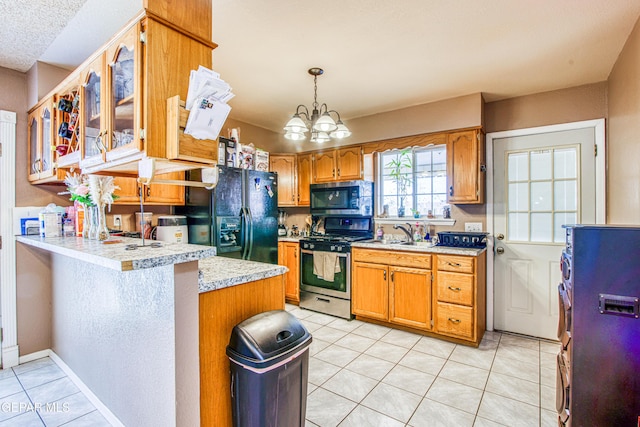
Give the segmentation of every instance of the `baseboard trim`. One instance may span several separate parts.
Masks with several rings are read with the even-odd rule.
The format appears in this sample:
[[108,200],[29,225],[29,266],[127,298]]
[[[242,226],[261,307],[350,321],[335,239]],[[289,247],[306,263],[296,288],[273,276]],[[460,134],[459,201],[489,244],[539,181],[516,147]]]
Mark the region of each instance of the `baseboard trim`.
[[23,356],[20,357],[20,364],[24,363],[45,357],[50,357],[59,368],[64,371],[69,378],[82,392],[108,422],[113,426],[120,427],[124,427],[124,425],[101,401],[84,383],[62,359],[51,349],[40,351]]
[[18,344],[13,346],[2,346],[2,368],[5,369],[10,368],[19,364],[19,348]]

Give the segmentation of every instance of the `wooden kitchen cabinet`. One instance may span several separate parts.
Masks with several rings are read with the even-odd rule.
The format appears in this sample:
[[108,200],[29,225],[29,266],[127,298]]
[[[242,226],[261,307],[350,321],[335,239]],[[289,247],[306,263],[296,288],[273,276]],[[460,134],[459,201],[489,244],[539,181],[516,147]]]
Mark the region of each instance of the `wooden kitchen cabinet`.
[[363,173],[363,158],[361,146],[349,147],[317,152],[313,154],[313,167],[314,183],[319,183],[357,180],[362,179]]
[[278,185],[278,207],[282,207],[297,206],[296,158],[296,154],[271,154],[269,160],[269,171],[277,173]]
[[278,207],[306,206],[310,206],[310,186],[312,179],[312,154],[306,154],[298,155],[290,154],[272,154],[270,157],[270,171],[278,173]]
[[448,188],[447,199],[449,203],[458,204],[484,204],[485,168],[485,152],[484,135],[479,129],[449,133],[447,137],[447,176]]
[[[384,321],[388,321],[389,303],[388,266],[381,264],[375,264],[359,261],[354,261],[352,271],[352,312],[353,314]],[[357,252],[353,249],[354,260]]]
[[310,206],[310,185],[312,181],[312,154],[298,154],[296,159],[297,163],[297,206]]
[[[138,160],[149,157],[165,162],[157,162],[156,169],[159,174],[192,168],[194,163],[208,166],[216,164],[216,145],[191,138],[168,124],[168,99],[177,96],[182,100],[186,99],[190,72],[202,65],[210,68],[212,60],[211,52],[217,45],[207,39],[196,36],[189,29],[206,27],[211,18],[210,13],[202,13],[185,27],[175,24],[173,19],[158,18],[155,14],[143,11],[119,31],[100,49],[93,54],[45,97],[56,103],[62,98],[79,100],[77,114],[51,112],[52,128],[56,139],[60,123],[70,123],[71,115],[77,118],[78,125],[70,141],[69,154],[49,163],[66,168],[79,168],[85,173],[137,175]],[[43,183],[42,163],[46,163],[36,150],[30,155],[29,176],[33,183]],[[172,4],[161,1],[148,3],[157,10],[163,10]],[[178,122],[189,114],[183,109],[170,116]],[[38,144],[61,145],[60,141],[47,143],[40,137],[34,136]],[[34,174],[32,162],[37,161],[38,174]],[[203,2],[197,9],[201,12],[208,10]],[[34,135],[38,135],[38,129],[33,125]]]
[[485,330],[486,306],[486,274],[485,269],[486,251],[479,256],[435,255],[436,270],[436,283],[435,330],[440,334],[470,341],[478,346]]
[[300,271],[300,263],[299,259],[300,255],[300,246],[298,242],[278,242],[278,264],[285,266],[290,270],[285,275],[285,281],[284,290],[286,302],[298,305],[300,300],[299,295]]
[[52,144],[54,123],[53,112],[53,102],[51,98],[47,98],[40,103],[29,112],[27,121],[28,127],[28,180],[34,183],[49,179],[54,173],[54,153]]
[[431,284],[432,280],[431,265],[431,255],[426,254],[353,248],[352,253],[353,258],[352,289],[352,310],[355,315],[409,327],[422,330],[431,330]]
[[[143,200],[144,205],[184,205],[185,201],[185,192],[184,187],[176,185],[154,184],[142,187],[138,182],[136,178],[128,177],[114,177],[114,183],[121,188],[114,193],[119,197],[113,204],[126,205],[140,205],[140,193],[144,187]],[[157,179],[176,180],[184,180],[184,172],[174,172],[170,173],[157,175]]]

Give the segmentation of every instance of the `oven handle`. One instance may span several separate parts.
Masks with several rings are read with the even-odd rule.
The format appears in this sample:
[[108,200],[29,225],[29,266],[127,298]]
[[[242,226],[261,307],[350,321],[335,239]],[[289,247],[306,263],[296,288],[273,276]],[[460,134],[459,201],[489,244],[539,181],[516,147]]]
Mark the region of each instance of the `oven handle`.
[[[350,255],[347,253],[337,253],[337,256],[340,258],[346,258]],[[310,254],[312,255],[314,251],[310,250],[301,249],[301,253],[306,254]]]

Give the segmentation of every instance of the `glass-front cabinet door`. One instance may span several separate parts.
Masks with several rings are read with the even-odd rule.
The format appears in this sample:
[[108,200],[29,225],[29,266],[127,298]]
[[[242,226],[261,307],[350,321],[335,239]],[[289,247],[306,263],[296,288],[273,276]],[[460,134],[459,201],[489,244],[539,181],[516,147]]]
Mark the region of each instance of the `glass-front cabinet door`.
[[107,149],[106,144],[106,123],[102,98],[104,92],[103,83],[103,67],[104,61],[102,55],[88,67],[83,74],[83,79],[81,100],[82,120],[83,125],[81,129],[82,149],[82,158],[80,164],[81,168],[93,166],[105,162],[104,155]]
[[32,182],[47,178],[52,176],[54,172],[52,138],[52,128],[53,124],[52,117],[52,103],[51,98],[45,100],[35,109],[28,115],[28,138],[29,144],[28,148],[29,168],[28,179]]
[[109,116],[109,123],[110,135],[106,157],[108,161],[118,159],[141,151],[139,132],[140,127],[140,111],[141,89],[138,81],[141,49],[140,45],[138,24],[132,28],[110,47],[107,51],[108,104],[107,109]]

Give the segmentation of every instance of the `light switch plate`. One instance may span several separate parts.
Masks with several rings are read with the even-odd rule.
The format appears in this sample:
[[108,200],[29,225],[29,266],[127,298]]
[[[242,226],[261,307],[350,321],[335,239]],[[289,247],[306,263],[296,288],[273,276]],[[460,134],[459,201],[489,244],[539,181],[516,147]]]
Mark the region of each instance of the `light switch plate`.
[[482,223],[478,222],[472,222],[468,223],[465,223],[465,232],[482,232]]

